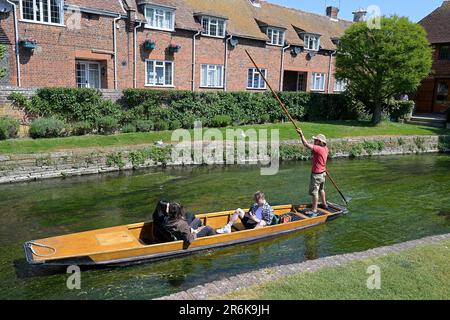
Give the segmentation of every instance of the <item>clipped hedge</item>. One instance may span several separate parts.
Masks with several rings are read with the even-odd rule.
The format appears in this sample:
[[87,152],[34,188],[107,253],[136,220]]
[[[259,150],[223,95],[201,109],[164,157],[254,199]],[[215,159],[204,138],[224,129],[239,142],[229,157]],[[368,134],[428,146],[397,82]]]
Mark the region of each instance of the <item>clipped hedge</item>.
[[[275,99],[270,92],[261,93],[245,92],[211,92],[171,91],[136,89],[126,89],[123,93],[122,103],[125,109],[127,123],[140,119],[148,119],[157,122],[170,122],[178,119],[184,128],[192,128],[194,120],[201,120],[204,126],[217,126],[217,117],[224,116],[230,117],[232,124],[255,124],[284,121],[288,120]],[[305,92],[279,92],[280,97],[294,118],[298,120],[325,120],[356,119],[358,114],[350,100],[344,95],[311,93]]]

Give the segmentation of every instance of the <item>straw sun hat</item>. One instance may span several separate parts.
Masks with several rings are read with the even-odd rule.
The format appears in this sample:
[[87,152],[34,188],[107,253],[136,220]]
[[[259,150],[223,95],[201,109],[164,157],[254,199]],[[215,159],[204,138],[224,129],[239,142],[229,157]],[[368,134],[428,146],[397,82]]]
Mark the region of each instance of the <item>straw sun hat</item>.
[[316,140],[323,142],[321,143],[327,144],[327,140],[325,136],[322,134],[320,134],[316,136],[313,136],[313,139]]

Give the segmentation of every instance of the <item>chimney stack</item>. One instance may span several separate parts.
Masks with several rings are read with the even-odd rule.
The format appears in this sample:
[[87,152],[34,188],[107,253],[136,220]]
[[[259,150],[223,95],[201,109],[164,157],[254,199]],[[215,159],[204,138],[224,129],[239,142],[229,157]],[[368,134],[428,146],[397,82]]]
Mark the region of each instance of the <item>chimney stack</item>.
[[326,14],[330,19],[337,20],[338,18],[339,8],[332,6],[328,6],[326,9]]
[[362,8],[358,8],[357,10],[353,12],[354,17],[353,21],[356,22],[362,22],[366,21],[366,16],[367,12],[366,10]]
[[261,7],[261,3],[267,0],[249,0],[252,5],[256,7]]

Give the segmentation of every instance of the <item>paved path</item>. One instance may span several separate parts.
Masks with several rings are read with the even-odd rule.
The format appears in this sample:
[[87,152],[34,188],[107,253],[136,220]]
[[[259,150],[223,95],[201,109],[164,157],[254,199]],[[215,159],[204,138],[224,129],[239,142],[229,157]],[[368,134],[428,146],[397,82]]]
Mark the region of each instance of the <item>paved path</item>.
[[422,245],[430,244],[446,240],[450,240],[450,234],[433,236],[411,241],[373,249],[361,252],[326,257],[304,262],[268,268],[241,274],[195,287],[184,291],[156,299],[158,300],[204,300],[215,296],[224,295],[243,288],[269,281],[275,280],[285,276],[305,272],[313,272],[325,267],[339,266],[350,262],[363,260],[369,258],[380,257],[392,253],[396,253]]

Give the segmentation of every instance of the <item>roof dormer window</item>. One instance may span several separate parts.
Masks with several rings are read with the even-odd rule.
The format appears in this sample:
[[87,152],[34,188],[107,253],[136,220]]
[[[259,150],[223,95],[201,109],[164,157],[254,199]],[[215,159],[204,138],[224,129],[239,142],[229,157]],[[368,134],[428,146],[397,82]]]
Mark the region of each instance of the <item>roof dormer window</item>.
[[203,29],[202,35],[223,38],[225,37],[226,27],[226,21],[223,19],[218,18],[214,17],[202,16],[201,18],[201,22]]
[[314,51],[319,51],[320,47],[320,37],[319,35],[309,34],[305,34],[304,37],[304,41],[305,47],[307,50]]
[[148,28],[157,29],[161,30],[174,31],[175,27],[175,9],[150,5],[146,5],[144,11],[145,13],[145,17],[147,21],[146,27]]
[[267,30],[267,35],[269,40],[267,43],[272,45],[283,46],[284,44],[284,40],[285,34],[284,30],[276,28],[270,27],[268,27]]

